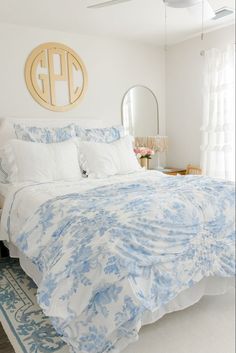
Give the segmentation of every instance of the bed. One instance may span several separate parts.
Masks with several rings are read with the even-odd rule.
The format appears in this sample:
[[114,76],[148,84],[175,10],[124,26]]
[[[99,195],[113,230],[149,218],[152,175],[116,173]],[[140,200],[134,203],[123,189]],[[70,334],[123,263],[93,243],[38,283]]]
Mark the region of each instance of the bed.
[[45,314],[50,317],[53,325],[74,353],[93,353],[120,352],[130,343],[138,339],[138,332],[142,326],[156,321],[166,313],[182,309],[194,304],[204,295],[222,294],[234,284],[235,257],[234,252],[234,183],[199,176],[175,177],[166,176],[156,171],[144,172],[140,170],[133,173],[68,182],[63,181],[34,183],[30,182],[12,184],[6,195],[1,222],[1,238],[10,249],[11,256],[19,257],[22,268],[34,280],[38,287],[38,301]]

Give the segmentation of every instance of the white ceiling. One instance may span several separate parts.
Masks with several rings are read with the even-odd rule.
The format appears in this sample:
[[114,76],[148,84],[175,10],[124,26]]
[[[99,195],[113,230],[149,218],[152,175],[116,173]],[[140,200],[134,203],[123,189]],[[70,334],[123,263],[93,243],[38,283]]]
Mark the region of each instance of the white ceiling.
[[[96,3],[102,2],[102,0],[0,0],[0,22],[38,27],[43,28],[74,32],[82,34],[99,35],[107,37],[134,40],[160,45],[164,45],[164,5],[162,0],[135,0],[110,7],[96,9],[87,9],[87,6]],[[167,14],[168,18],[168,44],[172,44],[183,40],[200,32],[201,28],[201,18],[195,18],[190,15],[186,9],[178,9],[168,8]],[[234,23],[234,14],[223,19],[216,21],[209,21],[205,24],[208,29]],[[235,8],[234,0],[209,0],[214,10],[218,9],[224,6]]]

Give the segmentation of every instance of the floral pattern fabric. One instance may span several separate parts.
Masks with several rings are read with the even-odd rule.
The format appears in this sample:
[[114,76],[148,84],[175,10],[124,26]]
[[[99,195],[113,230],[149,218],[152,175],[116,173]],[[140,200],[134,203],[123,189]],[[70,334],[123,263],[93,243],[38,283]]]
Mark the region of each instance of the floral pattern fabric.
[[112,127],[106,128],[97,128],[91,129],[87,128],[83,128],[79,126],[75,125],[76,134],[81,140],[82,141],[94,142],[99,143],[111,143],[115,141],[121,139],[119,138],[124,137],[124,130],[123,126]]
[[35,127],[31,126],[29,127],[23,126],[19,124],[14,124],[15,133],[17,138],[22,140],[34,142],[49,143],[62,142],[76,136],[80,138],[83,141],[90,141],[102,143],[110,143],[115,141],[119,139],[124,136],[124,128],[121,126],[105,128],[84,128],[74,124],[69,125],[65,127],[59,128],[49,128]]
[[234,219],[234,203],[235,189],[233,183],[204,177],[162,177],[152,174],[138,180],[103,186],[79,193],[68,194],[54,198],[41,205],[34,215],[28,220],[17,238],[16,243],[23,253],[30,258],[42,274],[43,278],[38,290],[38,301],[45,314],[49,316],[56,330],[69,345],[72,353],[96,353],[119,352],[128,344],[137,339],[142,320],[176,297],[182,291],[193,286],[203,278],[210,276],[229,277],[234,276],[235,268],[234,243],[235,236]]
[[74,125],[72,124],[65,127],[52,127],[48,128],[36,127],[29,127],[23,126],[19,124],[14,124],[15,133],[17,138],[22,140],[41,143],[56,143],[65,141],[75,137],[75,134]]

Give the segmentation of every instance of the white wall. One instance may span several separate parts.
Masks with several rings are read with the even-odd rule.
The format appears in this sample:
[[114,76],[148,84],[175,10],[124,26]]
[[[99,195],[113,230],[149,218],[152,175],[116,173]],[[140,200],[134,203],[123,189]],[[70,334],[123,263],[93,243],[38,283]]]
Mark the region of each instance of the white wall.
[[[0,24],[0,75],[1,79],[0,94],[0,116],[29,117],[88,117],[102,119],[106,125],[119,124],[121,120],[121,105],[122,97],[129,87],[138,84],[147,86],[154,91],[158,99],[160,118],[160,134],[166,134],[165,123],[167,123],[167,133],[170,143],[167,164],[171,166],[182,167],[189,163],[200,164],[200,128],[202,116],[202,87],[203,59],[200,55],[200,50],[215,47],[224,47],[229,43],[234,42],[234,27],[230,26],[207,34],[203,45],[199,37],[188,40],[169,48],[167,53],[166,64],[163,50],[151,46],[129,41],[112,40],[102,38],[20,26]],[[24,68],[25,62],[31,50],[40,44],[48,41],[56,41],[61,42],[71,47],[81,56],[85,63],[89,74],[89,86],[86,96],[76,108],[66,113],[57,113],[47,110],[34,101],[27,89],[24,79]],[[165,122],[165,107],[167,116]]]
[[[0,76],[1,80],[0,91],[0,117],[6,116],[21,117],[86,117],[102,119],[108,125],[121,123],[121,102],[124,94],[132,85],[141,84],[147,86],[155,92],[159,102],[161,131],[165,133],[165,59],[163,50],[150,46],[127,41],[111,40],[95,37],[74,34],[13,25],[0,24]],[[39,44],[50,41],[59,42],[66,44],[76,51],[82,58],[87,68],[89,77],[89,87],[84,99],[76,108],[66,113],[58,113],[47,110],[35,102],[28,92],[24,79],[24,65],[29,54]]]
[[235,41],[234,34],[234,26],[231,26],[206,34],[203,44],[199,37],[191,39],[171,47],[168,50],[166,60],[166,116],[167,134],[169,138],[170,147],[167,156],[167,164],[171,166],[183,168],[189,163],[200,165],[200,148],[201,138],[200,129],[202,118],[202,86],[204,58],[200,54],[201,49],[209,49],[213,47],[224,48]]

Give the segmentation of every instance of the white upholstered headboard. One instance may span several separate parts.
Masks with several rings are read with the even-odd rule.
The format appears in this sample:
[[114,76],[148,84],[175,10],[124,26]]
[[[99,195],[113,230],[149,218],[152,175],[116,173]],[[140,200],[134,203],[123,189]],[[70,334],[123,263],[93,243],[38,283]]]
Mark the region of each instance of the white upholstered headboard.
[[5,118],[0,118],[0,148],[10,139],[15,137],[13,126],[15,124],[20,124],[25,126],[46,127],[63,127],[73,123],[75,123],[85,128],[95,128],[104,127],[104,126],[101,120],[86,118],[77,119],[75,118],[57,118],[53,119],[41,118],[17,118],[7,117]]

